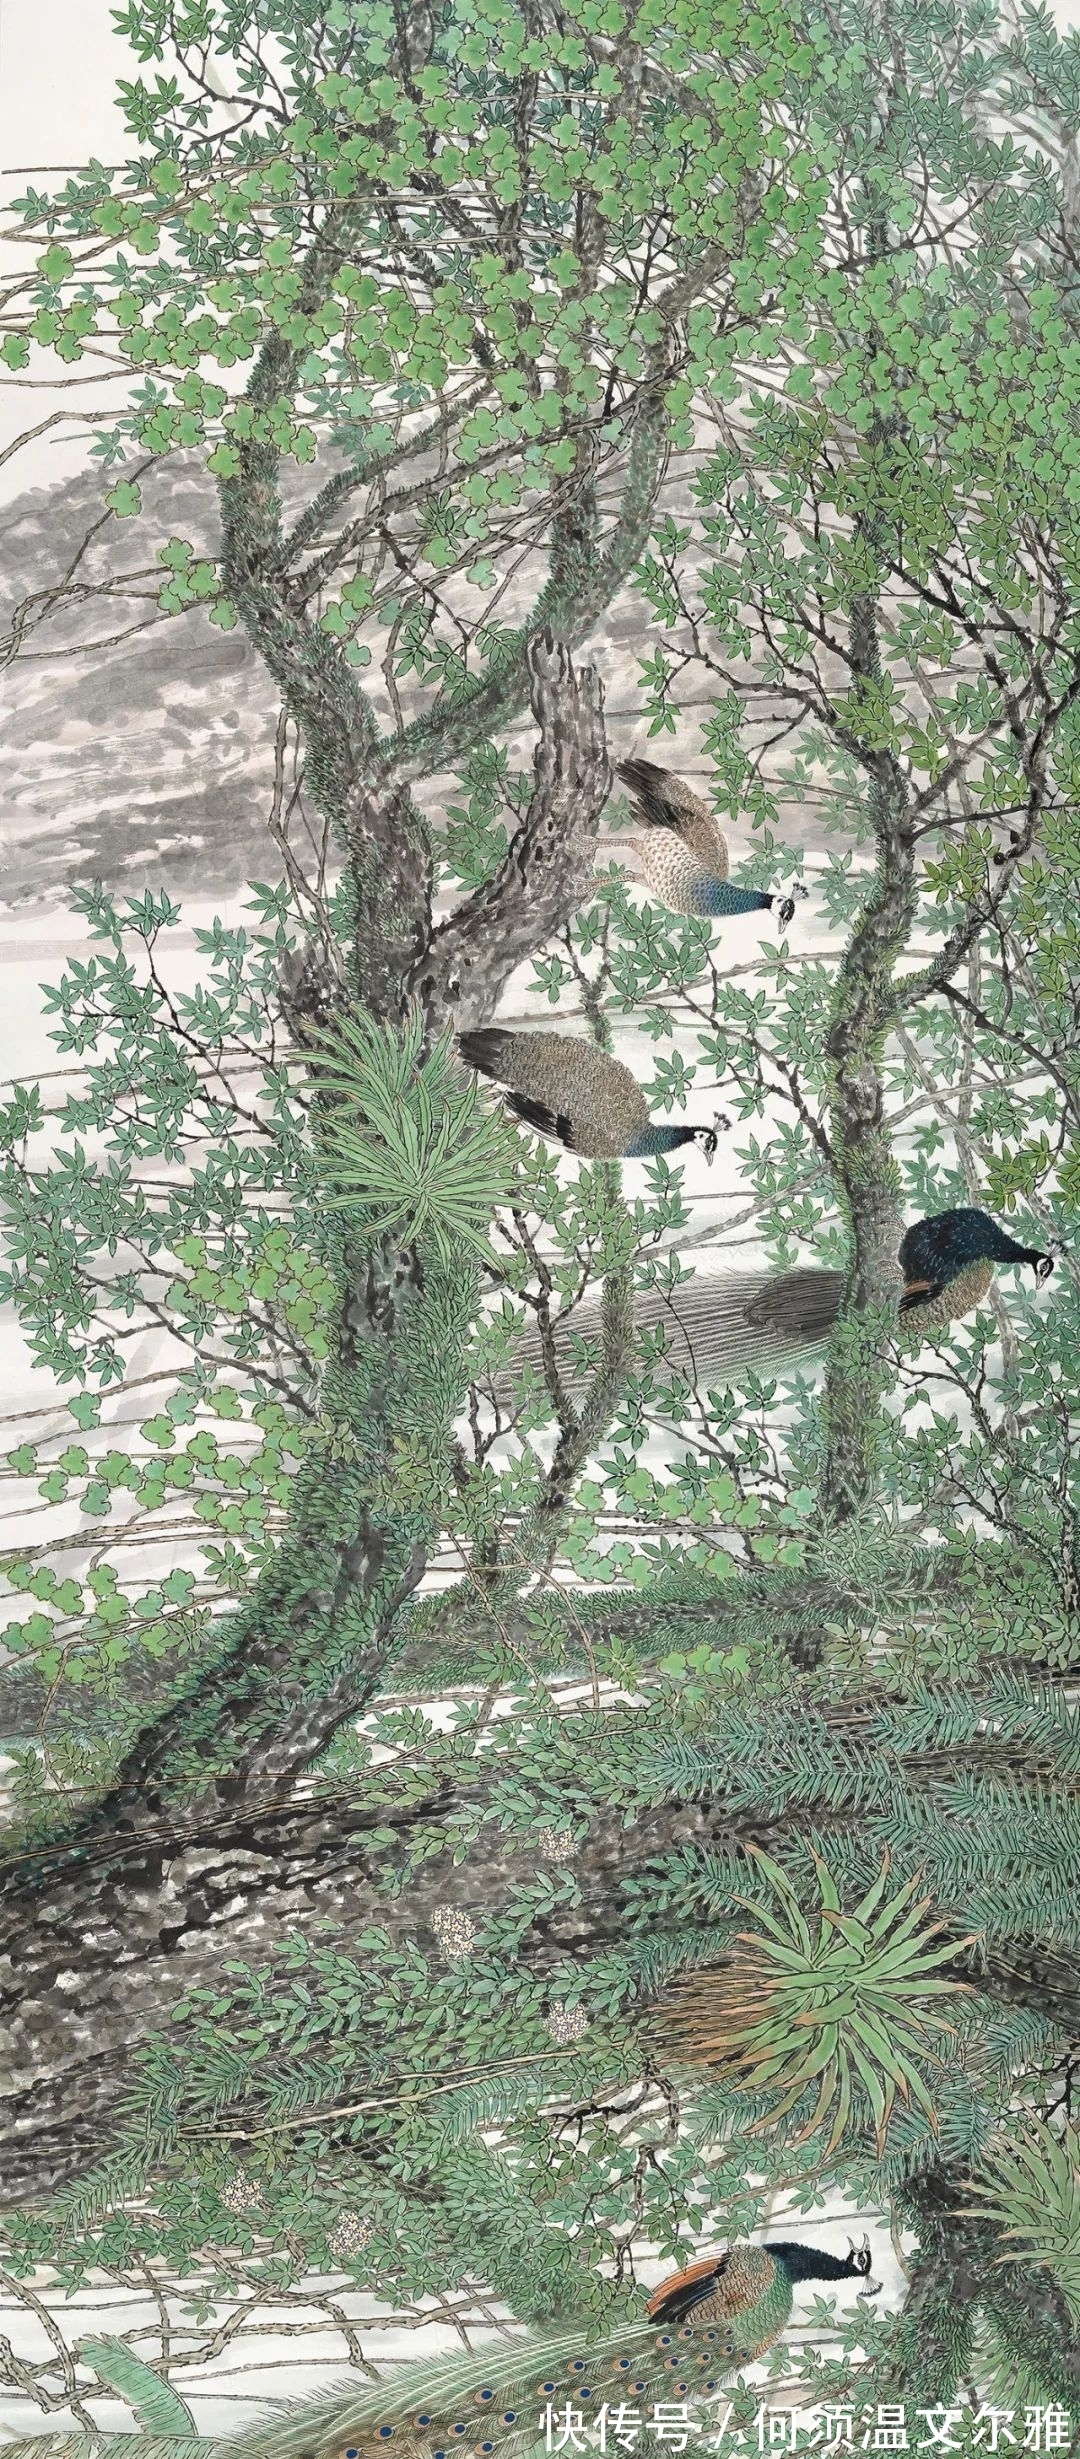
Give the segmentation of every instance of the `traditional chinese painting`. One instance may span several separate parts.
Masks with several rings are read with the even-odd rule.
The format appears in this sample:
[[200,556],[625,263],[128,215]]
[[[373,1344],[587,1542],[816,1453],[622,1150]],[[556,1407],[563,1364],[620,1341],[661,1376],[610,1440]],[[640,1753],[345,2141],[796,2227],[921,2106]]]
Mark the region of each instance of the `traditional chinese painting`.
[[3,1531],[0,1537],[0,2452],[15,2459],[532,2459],[1075,2453],[1080,2447],[1080,828],[1080,35],[1029,0],[7,0],[0,323],[4,1069],[0,1108]]

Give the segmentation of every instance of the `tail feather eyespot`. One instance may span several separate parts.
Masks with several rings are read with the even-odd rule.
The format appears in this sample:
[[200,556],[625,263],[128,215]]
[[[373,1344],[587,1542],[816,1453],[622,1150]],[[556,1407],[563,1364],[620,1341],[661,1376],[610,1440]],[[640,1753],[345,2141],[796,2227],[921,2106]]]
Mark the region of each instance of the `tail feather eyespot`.
[[494,2399],[496,2395],[494,2387],[486,2386],[477,2390],[474,2396],[474,2403],[480,2405],[489,2405]]

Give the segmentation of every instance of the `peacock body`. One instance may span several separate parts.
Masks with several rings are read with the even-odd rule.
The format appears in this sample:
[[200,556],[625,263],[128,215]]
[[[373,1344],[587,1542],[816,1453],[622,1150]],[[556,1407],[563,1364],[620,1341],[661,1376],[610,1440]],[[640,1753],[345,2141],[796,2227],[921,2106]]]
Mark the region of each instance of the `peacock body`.
[[628,1069],[592,1042],[576,1036],[543,1031],[520,1033],[495,1026],[466,1032],[458,1038],[458,1051],[465,1062],[508,1088],[508,1105],[525,1123],[558,1140],[577,1155],[590,1158],[644,1158],[665,1153],[699,1140],[711,1161],[718,1139],[714,1128],[654,1124],[642,1091]]
[[[524,2333],[493,2351],[407,2365],[386,2385],[362,2384],[297,2413],[297,2441],[283,2439],[280,2425],[273,2432],[274,2459],[374,2459],[381,2451],[409,2459],[528,2459],[545,2448],[547,2424],[571,2410],[586,2427],[606,2409],[640,2410],[659,2403],[708,2400],[739,2365],[751,2362],[773,2345],[789,2321],[797,2279],[854,2280],[873,2294],[868,2244],[842,2260],[812,2247],[783,2243],[765,2247],[739,2243],[666,2280],[650,2297],[641,2323],[584,2343],[580,2332]],[[246,2436],[237,2446],[237,2459],[248,2459]]]
[[[719,919],[772,908],[778,901],[768,892],[738,888],[729,879],[729,857],[727,843],[708,806],[680,777],[648,761],[632,760],[617,765],[616,774],[631,792],[644,835],[627,839],[657,900],[674,911],[693,916]],[[781,921],[789,921],[795,909],[790,898],[780,904]]]

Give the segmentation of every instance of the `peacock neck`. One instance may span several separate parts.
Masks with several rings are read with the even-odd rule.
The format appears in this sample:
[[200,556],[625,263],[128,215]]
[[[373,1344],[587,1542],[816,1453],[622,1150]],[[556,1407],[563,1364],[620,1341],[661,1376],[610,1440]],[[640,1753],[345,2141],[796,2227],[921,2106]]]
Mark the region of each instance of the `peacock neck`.
[[769,893],[737,887],[729,882],[705,877],[697,882],[694,893],[694,907],[696,912],[707,918],[732,916],[752,911],[772,908],[773,898]]
[[783,2241],[778,2243],[769,2243],[764,2249],[780,2267],[792,2283],[810,2279],[835,2280],[859,2276],[857,2269],[849,2260],[842,2260],[814,2247],[790,2241]]
[[693,1141],[697,1131],[691,1127],[680,1127],[665,1125],[650,1125],[632,1142],[625,1147],[625,1158],[643,1158],[665,1154]]
[[999,1264],[1035,1264],[1040,1260],[1039,1252],[1014,1240],[990,1214],[977,1207],[960,1207],[926,1219],[907,1234],[914,1260],[921,1268],[924,1254],[935,1262],[954,1269],[961,1263],[981,1261]]

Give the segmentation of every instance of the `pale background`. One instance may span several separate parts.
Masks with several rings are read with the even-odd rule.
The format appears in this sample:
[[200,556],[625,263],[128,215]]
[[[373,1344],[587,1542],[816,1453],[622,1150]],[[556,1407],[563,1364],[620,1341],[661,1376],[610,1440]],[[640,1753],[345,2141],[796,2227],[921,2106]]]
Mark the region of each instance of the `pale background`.
[[[74,168],[91,159],[121,163],[131,149],[112,98],[115,80],[140,74],[112,27],[109,0],[0,0],[0,196],[18,195],[28,183],[48,187],[48,170]],[[25,812],[20,825],[19,788],[52,763],[57,743],[42,706],[42,730],[36,745],[14,675],[0,727],[0,843],[8,857],[0,856],[0,1040],[4,1075],[26,1075],[56,1060],[41,1013],[38,985],[82,947],[79,925],[69,916],[58,882],[47,897],[26,902],[26,857],[33,852]],[[256,2373],[236,2347],[194,2382],[189,2374],[177,2378],[203,2432],[226,2431],[253,2416],[252,2400],[274,2398],[341,2376],[343,2348],[309,2308],[303,2361],[293,2338],[258,2343]],[[43,439],[0,467],[0,511],[30,488],[49,489],[85,467],[84,445],[77,437]],[[619,738],[633,722],[640,617],[633,628],[605,627],[594,653],[605,676],[609,725]],[[30,370],[46,380],[30,391],[24,382],[0,375],[0,453],[21,431],[73,396],[48,384],[46,360]],[[49,1399],[49,1378],[30,1368],[9,1310],[0,1315],[0,1380],[6,1413]],[[82,2331],[130,2329],[137,2315],[124,2292],[87,2293],[56,2308],[68,2343]],[[695,1221],[721,1220],[737,1183],[737,1164],[725,1170],[723,1150],[712,1173],[693,1160],[687,1170],[687,1193],[710,1206]],[[28,2360],[44,2354],[41,2329],[0,2289],[0,2330]],[[0,2390],[0,2446],[16,2434],[48,2429],[33,2403]],[[206,923],[215,911],[232,925],[244,919],[242,890],[226,891],[207,901],[183,895],[185,923]],[[874,2269],[888,2305],[899,2302],[904,2282],[885,2228],[874,2229]],[[842,2245],[845,2216],[837,2208],[800,2224],[800,2233]],[[788,940],[795,949],[819,945],[822,926],[810,903],[799,910]],[[381,2333],[364,2347],[372,2354],[418,2354],[416,2334]],[[94,2407],[102,2427],[128,2428],[130,2412],[104,2397]],[[84,388],[87,408],[122,398],[123,383],[108,386],[96,378]],[[0,541],[0,581],[9,595],[18,540]],[[1080,0],[1060,0],[1055,14],[1062,29],[1080,25]],[[339,2305],[358,2319],[378,2313],[370,2300],[345,2294]],[[630,1037],[627,1055],[648,1076],[651,1045]],[[171,949],[184,948],[183,972],[195,972],[191,934],[169,935]],[[208,696],[206,728],[222,723],[220,677]],[[3,728],[17,709],[16,751],[2,754]],[[132,802],[138,800],[140,744],[131,746]],[[93,758],[80,781],[89,801],[93,793]],[[757,937],[752,928],[737,954],[751,958]],[[291,2333],[305,2322],[295,2309],[288,2319]],[[5,1526],[0,1534],[9,1545],[17,1532]],[[254,730],[261,713],[244,712]]]

